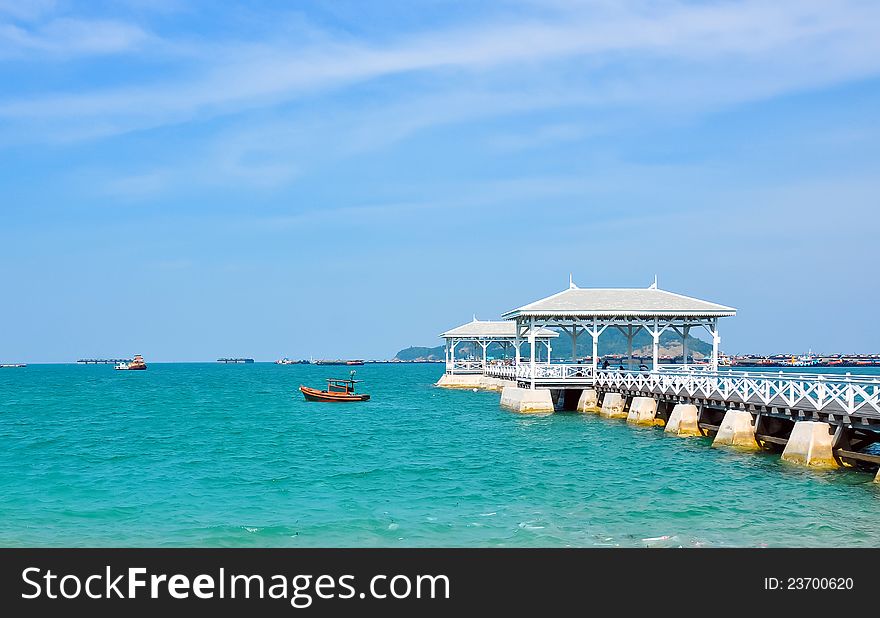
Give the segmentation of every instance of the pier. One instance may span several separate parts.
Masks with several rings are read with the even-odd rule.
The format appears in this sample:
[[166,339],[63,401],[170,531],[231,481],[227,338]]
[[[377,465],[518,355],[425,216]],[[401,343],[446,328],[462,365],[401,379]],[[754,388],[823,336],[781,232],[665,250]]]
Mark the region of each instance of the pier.
[[76,364],[115,364],[120,363],[131,362],[132,359],[79,359]]
[[[545,414],[560,411],[593,412],[607,418],[621,418],[634,425],[661,426],[670,436],[711,436],[715,447],[779,451],[785,461],[814,468],[855,467],[875,470],[880,464],[880,455],[864,450],[880,440],[880,377],[845,374],[826,375],[772,371],[741,371],[719,366],[720,342],[719,320],[737,315],[734,308],[662,290],[655,283],[646,289],[581,289],[571,282],[566,290],[505,313],[499,323],[475,321],[443,333],[447,343],[446,372],[436,385],[455,388],[475,388],[501,391],[501,406],[517,412]],[[608,329],[618,329],[628,341],[628,356],[616,367],[600,366],[598,348],[600,337]],[[704,363],[689,362],[688,337],[692,330],[704,329],[712,340],[712,356]],[[659,337],[669,329],[682,338],[681,364],[660,364]],[[651,365],[634,366],[633,337],[644,328],[652,337]],[[552,359],[550,343],[555,336],[571,336],[572,359]],[[482,349],[482,357],[464,359],[455,357],[456,346],[463,341],[475,341]],[[488,360],[486,350],[492,342],[512,348],[512,359]],[[586,333],[592,340],[592,355],[585,361],[577,357],[577,339]],[[522,347],[527,346],[529,356],[523,356]]]

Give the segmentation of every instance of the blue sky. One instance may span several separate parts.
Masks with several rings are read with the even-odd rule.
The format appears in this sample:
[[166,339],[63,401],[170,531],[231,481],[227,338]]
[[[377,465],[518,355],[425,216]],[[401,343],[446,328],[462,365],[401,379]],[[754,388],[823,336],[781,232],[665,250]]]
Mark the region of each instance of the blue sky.
[[63,362],[86,356],[128,356],[138,351],[151,360],[211,360],[221,355],[386,358],[407,345],[436,345],[436,334],[476,316],[486,319],[566,287],[570,271],[581,287],[647,286],[658,273],[661,287],[735,306],[740,314],[721,326],[726,352],[879,352],[875,250],[880,201],[880,2],[787,0],[772,2],[620,1],[380,2],[215,2],[176,0],[89,2],[0,0],[0,362]]

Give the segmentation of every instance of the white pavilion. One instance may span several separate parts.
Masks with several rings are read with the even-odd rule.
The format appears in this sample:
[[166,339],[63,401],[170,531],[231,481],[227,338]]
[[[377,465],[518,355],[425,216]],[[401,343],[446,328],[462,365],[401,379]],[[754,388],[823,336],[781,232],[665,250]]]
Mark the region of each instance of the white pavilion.
[[[450,375],[483,374],[489,363],[487,352],[490,345],[498,344],[506,354],[512,348],[516,348],[514,358],[520,358],[522,344],[529,340],[534,346],[543,345],[546,352],[544,357],[548,363],[551,356],[551,340],[559,336],[558,332],[548,329],[538,329],[533,340],[527,336],[518,338],[515,322],[506,320],[498,321],[478,320],[475,315],[472,321],[449,330],[440,335],[446,342],[445,356],[446,364],[446,373]],[[456,349],[458,345],[465,342],[477,344],[481,349],[481,357],[456,358]],[[531,356],[536,356],[534,349]]]
[[[570,368],[580,375],[595,375],[598,370],[598,345],[600,336],[609,328],[617,329],[628,339],[628,369],[633,370],[632,343],[636,334],[643,329],[652,336],[652,373],[660,370],[659,356],[660,336],[670,329],[682,338],[684,364],[688,358],[688,340],[691,330],[704,328],[712,339],[712,353],[709,369],[717,372],[721,339],[718,326],[719,318],[737,315],[735,308],[659,289],[656,282],[647,288],[579,288],[571,280],[568,289],[507,312],[502,317],[515,325],[514,350],[519,350],[520,341],[532,341],[532,334],[544,329],[557,329],[566,333],[572,338],[572,353],[574,357],[578,335],[586,332],[592,339],[592,363],[588,366],[578,365],[573,357]],[[519,354],[516,359],[516,381],[528,383],[533,390],[536,384],[566,373],[564,366],[554,365],[551,371],[542,370],[535,358],[535,345],[531,345],[528,363],[522,363]]]

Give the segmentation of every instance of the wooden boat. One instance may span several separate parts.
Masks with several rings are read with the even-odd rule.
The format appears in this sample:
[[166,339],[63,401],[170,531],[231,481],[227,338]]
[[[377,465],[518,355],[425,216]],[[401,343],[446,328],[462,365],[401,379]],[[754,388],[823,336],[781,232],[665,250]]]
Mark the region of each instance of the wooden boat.
[[306,400],[310,401],[327,402],[346,402],[367,401],[371,398],[369,394],[359,394],[355,393],[355,383],[359,381],[352,379],[327,379],[328,385],[326,390],[319,390],[302,385],[298,388],[303,394]]

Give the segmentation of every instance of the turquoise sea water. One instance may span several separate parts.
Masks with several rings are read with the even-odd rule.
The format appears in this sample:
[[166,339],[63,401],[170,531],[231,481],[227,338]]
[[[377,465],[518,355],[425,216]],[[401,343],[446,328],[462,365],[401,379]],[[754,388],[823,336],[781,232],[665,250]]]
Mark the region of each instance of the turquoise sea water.
[[299,383],[320,386],[324,378],[348,374],[344,367],[152,363],[146,372],[115,372],[111,366],[49,365],[0,370],[0,546],[865,546],[880,546],[880,488],[867,473],[840,471],[818,473],[786,465],[774,454],[740,454],[711,448],[707,439],[670,439],[657,429],[638,429],[591,415],[520,416],[498,408],[499,394],[432,388],[443,368],[439,365],[368,365],[357,370],[373,400],[363,404],[307,404],[296,390]]

